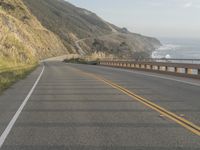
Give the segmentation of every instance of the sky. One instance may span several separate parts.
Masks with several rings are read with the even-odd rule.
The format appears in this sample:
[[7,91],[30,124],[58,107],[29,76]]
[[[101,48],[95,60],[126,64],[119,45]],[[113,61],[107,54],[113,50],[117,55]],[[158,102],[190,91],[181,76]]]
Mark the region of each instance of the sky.
[[72,3],[79,7],[85,8],[94,12],[105,20],[118,26],[123,27],[127,27],[130,31],[146,35],[163,38],[163,37],[176,38],[196,38],[200,39],[200,0],[66,0]]

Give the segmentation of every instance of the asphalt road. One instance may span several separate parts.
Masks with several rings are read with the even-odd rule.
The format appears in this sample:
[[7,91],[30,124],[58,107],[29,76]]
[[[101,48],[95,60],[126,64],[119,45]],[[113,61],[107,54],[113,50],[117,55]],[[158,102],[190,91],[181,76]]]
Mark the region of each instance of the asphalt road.
[[[173,112],[200,126],[200,81],[141,72],[97,66],[93,66],[69,64],[58,62],[45,63],[45,68],[41,78],[29,98],[26,104],[7,136],[1,148],[3,150],[177,150],[200,150],[200,137],[191,132],[185,128],[148,107],[116,89],[95,78],[74,69],[77,69],[103,77],[112,81],[149,100]],[[30,76],[14,85],[0,96],[0,136],[6,130],[10,121],[27,96],[33,85],[43,69],[41,64]],[[2,135],[0,141],[1,143]]]

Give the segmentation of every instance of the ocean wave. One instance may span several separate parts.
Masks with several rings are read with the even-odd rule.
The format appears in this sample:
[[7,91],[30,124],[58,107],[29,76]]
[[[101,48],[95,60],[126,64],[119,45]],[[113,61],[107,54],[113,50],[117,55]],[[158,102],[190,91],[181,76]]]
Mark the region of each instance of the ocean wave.
[[166,55],[160,53],[156,51],[155,51],[153,52],[152,53],[151,58],[160,58],[158,59],[163,58],[170,58],[172,57],[168,54],[164,54]]
[[193,40],[186,40],[188,41],[182,40],[178,40],[180,41],[174,40],[170,40],[172,41],[167,40],[163,42],[164,44],[164,45],[157,49],[153,52],[152,53],[151,57],[154,58],[164,58],[181,59],[200,59],[200,43],[197,42]]
[[158,51],[171,50],[176,50],[182,46],[179,45],[170,44],[166,44],[162,46],[155,50]]
[[173,57],[172,53],[181,48],[181,45],[170,44],[166,44],[162,46],[157,49],[152,53],[151,57],[154,58],[164,58],[168,59],[173,58]]

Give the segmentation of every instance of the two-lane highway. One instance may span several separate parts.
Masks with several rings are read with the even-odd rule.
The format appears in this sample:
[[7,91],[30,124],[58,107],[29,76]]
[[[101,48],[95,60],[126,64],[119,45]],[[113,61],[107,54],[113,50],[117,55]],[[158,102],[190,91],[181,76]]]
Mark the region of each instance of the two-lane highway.
[[0,98],[0,134],[2,134],[25,99],[39,75],[42,76],[30,96],[25,106],[14,123],[1,148],[3,150],[100,150],[189,150],[200,150],[200,140],[199,136],[173,120],[159,113],[153,109],[106,83],[90,75],[91,74],[107,79],[124,87],[132,92],[136,92],[139,95],[150,100],[154,103],[199,126],[200,122],[200,89],[198,86],[172,80],[143,75],[136,72],[97,66],[93,66],[69,64],[58,62],[45,63],[44,72],[42,72],[42,65],[26,79],[18,83],[4,93]]

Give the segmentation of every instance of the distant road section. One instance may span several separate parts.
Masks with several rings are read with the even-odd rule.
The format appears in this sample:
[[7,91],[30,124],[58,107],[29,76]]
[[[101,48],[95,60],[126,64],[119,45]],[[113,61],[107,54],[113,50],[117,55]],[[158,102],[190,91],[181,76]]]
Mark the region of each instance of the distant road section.
[[80,42],[84,42],[85,40],[99,38],[110,36],[114,34],[117,34],[118,32],[118,31],[114,29],[111,25],[108,24],[110,23],[105,22],[109,27],[112,31],[112,33],[108,34],[107,34],[100,36],[94,37],[96,36],[87,38],[80,39],[75,42],[75,46],[76,46],[80,55],[83,56],[86,54],[85,52],[80,45]]
[[[175,121],[153,109],[110,84],[110,85],[93,76],[100,77],[127,89],[129,91],[138,95],[186,120],[191,123],[195,124],[198,130],[200,123],[200,104],[199,97],[200,89],[198,86],[177,81],[171,80],[172,76],[161,75],[164,78],[159,78],[155,76],[149,76],[153,73],[147,73],[143,76],[143,72],[97,66],[70,64],[55,62],[44,62],[45,69],[42,75],[21,112],[2,145],[1,150],[103,150],[196,150],[200,150],[200,136]],[[15,114],[32,88],[35,82],[41,74],[43,66],[41,65],[27,78],[17,83],[10,89],[4,92],[0,97],[0,136],[4,132]],[[198,84],[200,81],[192,79],[178,78],[185,81]]]

